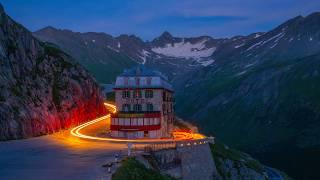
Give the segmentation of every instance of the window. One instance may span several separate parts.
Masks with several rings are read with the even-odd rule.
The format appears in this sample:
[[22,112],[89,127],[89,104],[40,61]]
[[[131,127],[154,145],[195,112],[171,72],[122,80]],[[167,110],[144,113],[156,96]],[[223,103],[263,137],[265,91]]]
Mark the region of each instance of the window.
[[151,90],[146,90],[145,93],[145,98],[153,98],[153,91]]
[[124,125],[124,119],[123,118],[119,118],[119,125]]
[[158,125],[159,123],[159,118],[155,118],[154,121],[155,119],[155,124]]
[[147,81],[147,85],[151,85],[152,78],[150,77],[149,77],[145,80]]
[[125,124],[126,126],[130,126],[130,118],[125,118]]
[[129,85],[129,78],[127,77],[124,78],[124,83],[126,86]]
[[142,108],[141,104],[135,104],[133,107],[134,112],[135,111],[139,111],[137,112],[142,111]]
[[135,90],[134,93],[134,98],[141,98],[142,96],[141,90]]
[[131,108],[130,104],[123,104],[122,107],[122,111],[128,112],[131,111]]
[[135,80],[136,82],[136,86],[139,86],[140,84],[140,78],[136,78]]
[[150,118],[150,125],[155,125],[155,120],[154,122],[155,118]]
[[147,111],[153,111],[153,104],[149,103],[147,103]]
[[135,126],[138,125],[137,118],[132,118],[131,121],[131,125]]
[[138,125],[141,126],[143,125],[143,118],[138,118]]
[[149,125],[149,118],[144,118],[144,125]]
[[126,90],[124,91],[122,91],[122,97],[125,98],[130,98],[130,91]]

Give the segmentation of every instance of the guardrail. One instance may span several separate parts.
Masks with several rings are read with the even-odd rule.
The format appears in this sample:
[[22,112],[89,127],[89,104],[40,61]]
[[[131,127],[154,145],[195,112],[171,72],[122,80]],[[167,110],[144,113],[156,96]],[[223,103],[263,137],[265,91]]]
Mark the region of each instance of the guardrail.
[[167,142],[156,142],[145,144],[137,143],[133,143],[132,146],[132,150],[135,152],[141,151],[146,152],[150,152],[163,150],[170,149],[176,149],[192,147],[206,144],[210,143],[214,143],[214,138],[212,137],[207,137],[207,138],[192,140],[186,140]]

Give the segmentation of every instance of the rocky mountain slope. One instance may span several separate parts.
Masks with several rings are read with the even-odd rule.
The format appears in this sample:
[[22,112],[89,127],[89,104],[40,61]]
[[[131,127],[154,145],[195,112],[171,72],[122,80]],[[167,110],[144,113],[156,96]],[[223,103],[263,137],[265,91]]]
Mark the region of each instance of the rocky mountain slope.
[[50,44],[40,42],[34,38],[30,32],[22,26],[11,19],[4,11],[0,4],[0,91],[0,140],[15,139],[41,135],[54,132],[75,125],[104,113],[103,100],[98,86],[93,78],[78,64],[68,55]]
[[[171,80],[179,75],[183,75],[187,73],[210,65],[215,62],[214,54],[217,54],[226,47],[230,47],[239,46],[244,43],[261,35],[261,33],[257,33],[247,36],[238,36],[231,39],[217,39],[207,36],[203,36],[191,38],[187,38],[173,37],[169,32],[165,32],[158,37],[151,41],[144,41],[133,35],[121,35],[116,37],[103,33],[93,33],[95,32],[85,33],[73,32],[69,30],[62,30],[51,27],[47,27],[33,33],[37,38],[45,42],[50,42],[56,44],[78,60],[83,65],[91,72],[93,73],[100,82],[107,83],[114,81],[116,75],[123,69],[138,63],[157,69],[167,74]],[[111,76],[105,76],[106,73]],[[107,67],[113,67],[112,69]]]
[[[319,101],[320,23],[320,13],[314,13],[305,17],[299,16],[285,22],[269,32],[254,33],[247,36],[237,36],[226,39],[217,39],[207,36],[188,38],[175,37],[167,32],[149,42],[145,42],[135,36],[124,35],[117,37],[99,33],[101,37],[94,39],[90,37],[91,42],[108,37],[108,41],[100,45],[106,47],[111,51],[127,57],[137,63],[141,63],[166,73],[175,85],[177,102],[176,109],[179,116],[194,122],[200,126],[200,130],[218,137],[228,144],[254,154],[272,165],[285,170],[297,177],[308,177],[313,174],[316,161],[306,154],[319,154],[320,139],[319,128]],[[33,33],[41,40],[55,43],[61,47],[75,39],[67,37],[62,41],[58,41],[66,30],[59,30],[51,28],[52,34],[42,30]],[[72,46],[65,46],[66,50],[74,57],[80,50],[71,53]],[[72,35],[83,36],[88,33],[79,33],[71,32]],[[289,166],[283,162],[296,160]],[[100,61],[108,61],[101,57]],[[119,68],[126,67],[119,64]],[[316,160],[320,156],[313,156]],[[108,74],[109,70],[103,71]]]
[[[315,13],[305,17],[297,17],[286,22],[273,30],[262,35],[229,52],[228,56],[215,54],[215,64],[197,71],[179,79],[177,97],[177,107],[178,113],[184,117],[197,122],[201,130],[219,137],[228,144],[254,154],[274,166],[284,170],[298,179],[307,177],[313,179],[319,178],[315,172],[316,159],[320,156],[313,153],[313,161],[307,152],[320,152],[320,136],[320,118],[320,89],[319,85],[320,79],[320,13]],[[291,162],[289,167],[287,161]]]

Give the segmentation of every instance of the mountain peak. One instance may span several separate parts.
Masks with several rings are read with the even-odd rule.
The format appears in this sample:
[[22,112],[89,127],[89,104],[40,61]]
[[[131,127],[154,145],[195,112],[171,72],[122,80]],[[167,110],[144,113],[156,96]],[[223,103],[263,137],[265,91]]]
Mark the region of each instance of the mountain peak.
[[164,31],[159,38],[170,39],[174,37],[167,31]]
[[56,30],[58,29],[54,27],[49,25],[49,26],[44,27],[43,30]]

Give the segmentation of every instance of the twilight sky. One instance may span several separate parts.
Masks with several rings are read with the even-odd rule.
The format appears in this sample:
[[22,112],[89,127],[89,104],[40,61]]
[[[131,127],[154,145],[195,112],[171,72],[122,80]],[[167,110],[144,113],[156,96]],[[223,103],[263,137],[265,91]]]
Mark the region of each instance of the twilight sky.
[[167,30],[175,36],[181,36],[186,37],[204,35],[209,35],[215,37],[228,37],[236,35],[245,35],[253,32],[264,31],[268,31],[288,19],[300,15],[307,15],[316,11],[320,11],[320,0],[156,0],[49,0],[0,0],[6,11],[11,17],[28,28],[29,30],[34,31],[49,25],[61,29],[69,29],[74,31],[85,32],[89,31],[96,32],[104,32],[116,36],[120,34],[134,34],[146,40],[150,40],[160,35],[163,31]]

